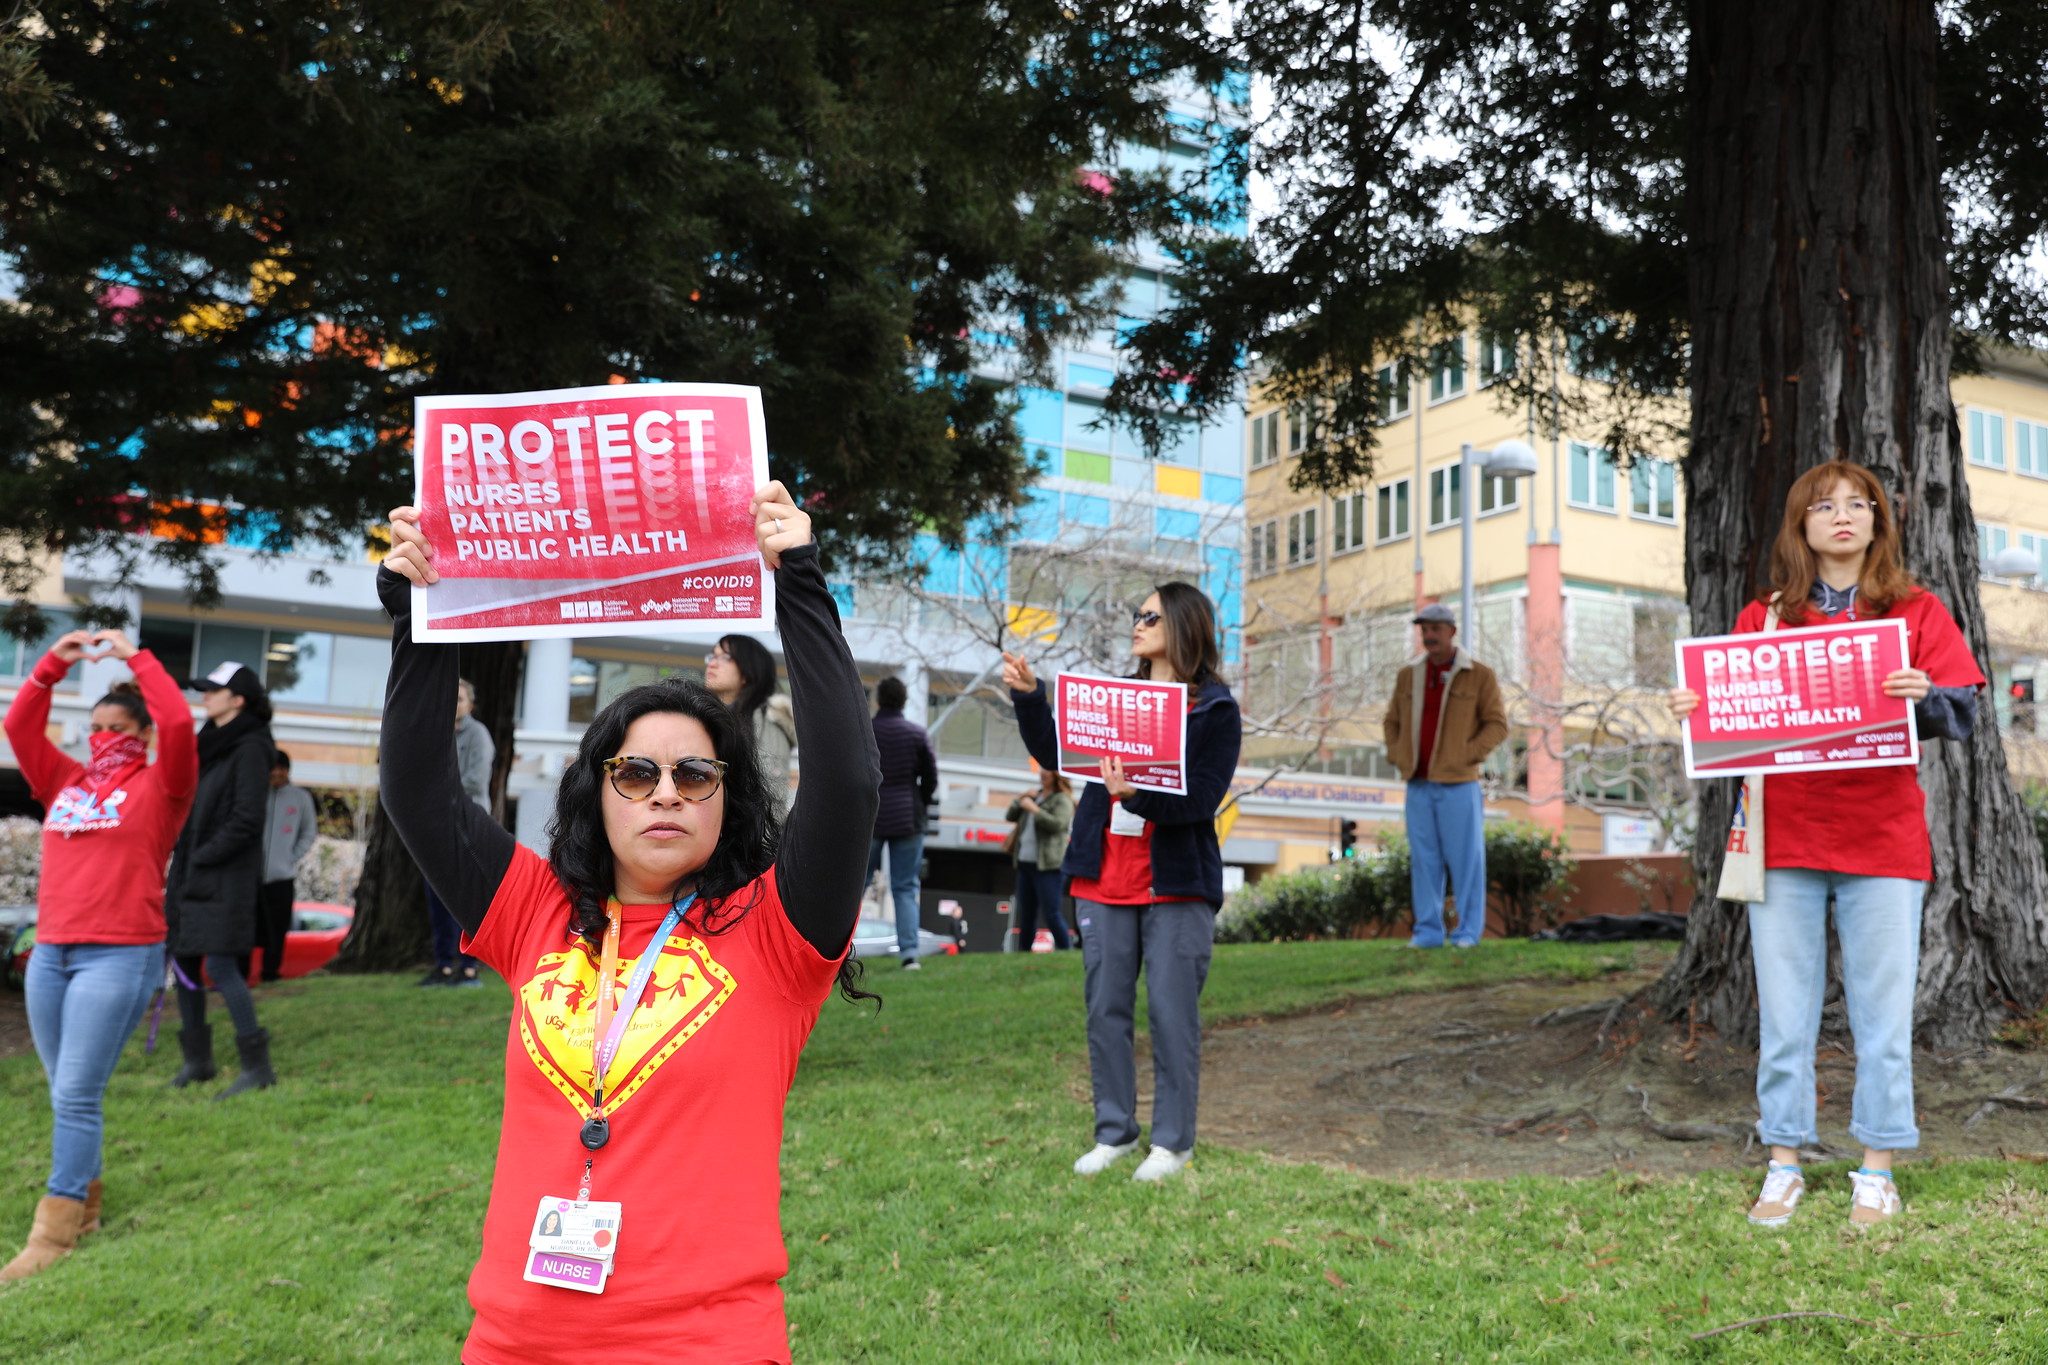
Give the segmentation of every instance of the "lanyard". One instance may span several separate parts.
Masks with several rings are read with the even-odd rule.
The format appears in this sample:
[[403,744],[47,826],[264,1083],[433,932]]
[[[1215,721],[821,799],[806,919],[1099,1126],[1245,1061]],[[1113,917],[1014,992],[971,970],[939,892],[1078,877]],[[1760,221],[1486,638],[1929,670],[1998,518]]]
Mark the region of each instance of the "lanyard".
[[608,1142],[608,1122],[602,1115],[605,1075],[618,1050],[631,1018],[649,982],[655,964],[672,932],[696,899],[696,892],[674,903],[640,957],[623,996],[613,1005],[623,914],[615,898],[607,903],[608,926],[603,941],[593,1038],[592,1095],[590,1114],[579,1133],[582,1144],[593,1153]]

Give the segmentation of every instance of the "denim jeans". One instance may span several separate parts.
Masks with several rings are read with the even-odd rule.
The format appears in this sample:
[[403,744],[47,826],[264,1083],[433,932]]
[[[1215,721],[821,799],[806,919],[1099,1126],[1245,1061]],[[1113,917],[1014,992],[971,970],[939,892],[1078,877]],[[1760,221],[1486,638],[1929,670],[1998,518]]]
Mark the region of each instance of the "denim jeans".
[[889,851],[889,884],[894,904],[900,961],[915,960],[919,955],[919,873],[924,835],[921,831],[904,836],[872,839],[867,879],[871,880],[880,867],[884,848]]
[[1069,932],[1062,911],[1064,876],[1059,868],[1042,869],[1019,862],[1016,866],[1012,918],[1015,937],[1014,950],[1027,953],[1032,951],[1037,929],[1042,926],[1050,931],[1055,950],[1068,950],[1070,946]]
[[26,1002],[34,1043],[48,1078],[53,1111],[52,1168],[47,1187],[49,1195],[83,1201],[89,1182],[101,1175],[103,1127],[102,1097],[128,1037],[133,1033],[164,974],[164,945],[58,944],[37,942],[25,973]]
[[1793,1147],[1818,1143],[1815,1058],[1826,983],[1826,918],[1828,897],[1833,893],[1845,996],[1857,1059],[1850,1135],[1870,1149],[1885,1151],[1918,1146],[1912,1079],[1912,1025],[1925,883],[1914,880],[1833,873],[1804,869],[1769,869],[1765,879],[1766,900],[1748,907],[1760,1013],[1760,1051],[1757,1086],[1760,1136],[1771,1144]]
[[467,975],[477,970],[477,959],[460,951],[462,927],[429,884],[426,889],[434,962],[438,968]]
[[1485,929],[1487,890],[1483,836],[1483,802],[1479,782],[1444,783],[1416,780],[1407,783],[1405,817],[1411,857],[1411,889],[1414,918],[1413,945],[1422,948],[1441,947],[1445,940],[1443,913],[1446,867],[1456,899],[1458,925],[1453,942],[1466,945],[1477,943]]

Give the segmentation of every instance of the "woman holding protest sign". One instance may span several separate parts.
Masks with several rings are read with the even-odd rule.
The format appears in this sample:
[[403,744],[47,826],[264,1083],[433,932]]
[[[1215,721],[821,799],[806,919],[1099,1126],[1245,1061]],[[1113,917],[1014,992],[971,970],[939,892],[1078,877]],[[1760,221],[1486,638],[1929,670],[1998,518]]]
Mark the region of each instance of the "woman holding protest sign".
[[[686,1360],[789,1361],[779,1279],[788,1266],[779,1226],[779,1153],[784,1103],[803,1045],[834,982],[855,995],[856,969],[846,956],[860,899],[879,780],[863,690],[817,560],[808,518],[774,481],[753,495],[756,545],[777,583],[777,614],[808,772],[780,841],[749,727],[709,689],[675,678],[630,690],[590,723],[557,792],[548,860],[521,845],[461,794],[448,722],[456,685],[456,647],[412,640],[410,586],[440,580],[414,507],[397,508],[379,595],[394,621],[393,656],[383,727],[382,797],[401,836],[466,933],[467,946],[510,984],[514,999],[499,1155],[470,1297],[477,1314],[462,1357],[469,1365],[582,1364],[594,1348],[619,1365]],[[562,1331],[575,1306],[565,1290],[604,1294],[601,1336]]]
[[[1748,1218],[1757,1225],[1780,1226],[1790,1220],[1805,1191],[1797,1148],[1817,1143],[1815,1057],[1827,974],[1827,912],[1832,899],[1857,1066],[1850,1133],[1866,1147],[1861,1166],[1852,1176],[1851,1222],[1882,1223],[1903,1207],[1892,1176],[1893,1152],[1917,1146],[1911,1055],[1922,899],[1933,869],[1922,792],[1912,766],[1778,773],[1767,778],[1763,806],[1763,899],[1748,907],[1760,1013],[1759,1134],[1772,1146],[1768,1174]],[[1772,558],[1770,591],[1740,613],[1736,633],[1893,618],[1906,622],[1910,665],[1886,674],[1884,694],[1913,700],[1921,738],[1966,739],[1974,728],[1977,694],[1985,679],[1948,610],[1905,571],[1894,511],[1876,475],[1860,465],[1833,460],[1803,474],[1791,488]],[[1699,693],[1680,688],[1671,693],[1672,712],[1682,720],[1700,705]]]
[[[1097,1174],[1138,1148],[1134,1023],[1136,984],[1141,963],[1146,977],[1155,1080],[1151,1149],[1133,1177],[1148,1182],[1177,1174],[1189,1163],[1194,1145],[1200,1062],[1199,998],[1209,968],[1215,913],[1222,903],[1222,866],[1214,818],[1235,773],[1241,742],[1240,709],[1221,677],[1216,614],[1208,598],[1191,584],[1161,584],[1134,614],[1132,646],[1138,679],[1187,685],[1184,795],[1137,788],[1127,779],[1126,763],[1114,756],[1101,760],[1100,781],[1089,781],[1078,803],[1062,871],[1071,880],[1082,944],[1096,1143],[1073,1167],[1081,1175]],[[1043,769],[1059,770],[1059,740],[1044,686],[1023,656],[1004,653],[1003,674],[1028,751]]]
[[777,663],[768,648],[748,635],[723,636],[705,657],[705,686],[730,707],[751,730],[759,762],[773,800],[778,821],[786,814],[789,801],[789,766],[795,743],[795,727],[788,698],[777,690]]
[[[103,1095],[123,1048],[165,975],[164,867],[193,799],[199,764],[190,710],[161,663],[119,631],[73,631],[57,639],[18,692],[5,717],[5,733],[32,793],[45,807],[38,892],[38,940],[26,971],[25,994],[32,1035],[48,1080],[54,1118],[51,1172],[25,1249],[0,1271],[0,1282],[33,1275],[71,1252],[80,1236],[100,1227]],[[140,692],[119,686],[92,706],[89,760],[82,764],[52,744],[47,735],[53,688],[79,660],[104,654],[126,662]],[[147,762],[152,739],[159,750],[156,764]]]

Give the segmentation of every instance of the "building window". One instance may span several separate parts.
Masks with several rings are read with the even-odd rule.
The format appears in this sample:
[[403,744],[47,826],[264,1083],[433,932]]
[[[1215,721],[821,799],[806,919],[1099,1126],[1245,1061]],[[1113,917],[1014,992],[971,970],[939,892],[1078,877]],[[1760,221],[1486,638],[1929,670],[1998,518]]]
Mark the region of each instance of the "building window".
[[1489,475],[1481,473],[1478,479],[1479,494],[1478,515],[1483,517],[1499,512],[1510,510],[1519,507],[1519,495],[1520,481],[1516,479]]
[[1435,403],[1462,396],[1465,391],[1465,376],[1466,362],[1464,338],[1460,337],[1441,344],[1432,350],[1430,358],[1429,381],[1429,402]]
[[1675,463],[1665,460],[1637,459],[1630,468],[1631,499],[1632,515],[1639,518],[1675,523]]
[[1512,373],[1517,365],[1516,343],[1513,337],[1482,336],[1479,340],[1479,384],[1483,388]]
[[1978,522],[1976,526],[1980,564],[1980,577],[1992,578],[1988,567],[1990,560],[2008,547],[2009,542],[2007,529]]
[[1380,368],[1375,373],[1381,419],[1390,422],[1407,416],[1411,409],[1412,395],[1407,376],[1391,364]]
[[1617,510],[1615,467],[1612,455],[1604,449],[1573,441],[1569,450],[1569,500],[1573,506],[1612,513]]
[[1293,566],[1314,562],[1317,557],[1317,509],[1310,508],[1287,515],[1287,564]]
[[1376,514],[1375,541],[1382,543],[1407,537],[1410,533],[1411,499],[1410,479],[1404,478],[1377,488],[1376,494]]
[[1460,465],[1448,465],[1429,471],[1428,529],[1434,531],[1458,522],[1462,517],[1462,473]]
[[2015,418],[2013,425],[2015,467],[2019,473],[2048,479],[2048,425]]
[[1287,413],[1288,440],[1287,448],[1289,455],[1297,455],[1316,441],[1315,429],[1319,416],[1318,405],[1313,398],[1288,406]]
[[[2021,549],[2034,557],[2037,563],[2048,550],[2048,534],[2039,535],[2027,532],[2018,532],[2017,543]],[[2035,590],[2043,590],[2044,582],[2040,574],[2035,574],[2022,577],[2015,580],[2022,586]]]
[[1363,549],[1367,542],[1368,495],[1363,491],[1335,498],[1331,531],[1331,548],[1333,556]]
[[1278,546],[1278,522],[1276,518],[1254,526],[1249,530],[1250,550],[1249,556],[1250,576],[1260,577],[1276,572],[1279,567],[1277,554]]
[[1280,409],[1276,409],[1250,419],[1250,465],[1255,469],[1278,461],[1281,457],[1280,442],[1280,427],[1284,417]]
[[1986,467],[2005,469],[2005,424],[2002,416],[1970,408],[1968,412],[1968,456],[1970,463]]

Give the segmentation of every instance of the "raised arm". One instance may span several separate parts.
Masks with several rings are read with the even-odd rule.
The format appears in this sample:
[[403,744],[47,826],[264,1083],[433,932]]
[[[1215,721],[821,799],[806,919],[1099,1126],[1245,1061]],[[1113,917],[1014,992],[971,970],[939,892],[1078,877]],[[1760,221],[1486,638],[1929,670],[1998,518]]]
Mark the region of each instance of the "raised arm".
[[[457,646],[416,644],[410,630],[411,593],[408,578],[391,570],[389,560],[376,579],[380,600],[393,621],[393,648],[380,739],[380,798],[401,838],[433,888],[466,931],[475,935],[510,865],[516,845],[514,838],[463,792],[458,768],[453,724],[457,695]],[[393,510],[394,553],[413,572],[430,573],[426,545],[418,530],[416,510],[408,507]]]
[[1057,737],[1053,714],[1047,698],[1045,685],[1021,656],[1005,653],[1002,677],[1009,689],[1020,734],[1030,756],[1043,768],[1058,769]]
[[[777,624],[783,644],[802,765],[801,781],[787,819],[776,864],[778,885],[789,922],[823,957],[835,958],[844,950],[857,918],[880,791],[880,766],[864,690],[818,562],[816,545],[807,542],[782,549],[776,571]],[[774,514],[787,524],[791,512],[767,503],[759,515]]]
[[35,798],[46,805],[65,784],[83,771],[82,765],[51,743],[46,735],[54,685],[64,678],[91,638],[89,632],[73,631],[59,638],[21,685],[4,719],[4,730],[19,767]]
[[[163,791],[185,798],[190,796],[197,786],[198,760],[192,713],[178,684],[149,650],[136,650],[118,632],[101,632],[101,636],[118,636],[121,642],[114,647],[115,656],[124,658],[133,673],[156,732],[158,752],[156,765]],[[123,647],[130,651],[126,656],[120,654]]]

